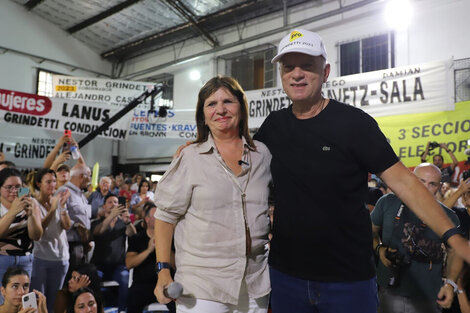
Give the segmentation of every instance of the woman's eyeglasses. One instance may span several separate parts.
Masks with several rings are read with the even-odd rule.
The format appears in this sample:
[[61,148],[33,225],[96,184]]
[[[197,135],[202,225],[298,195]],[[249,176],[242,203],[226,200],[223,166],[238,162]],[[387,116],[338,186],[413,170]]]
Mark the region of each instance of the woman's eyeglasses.
[[5,185],[7,186],[3,186],[1,187],[5,189],[9,192],[17,191],[23,186],[19,185]]

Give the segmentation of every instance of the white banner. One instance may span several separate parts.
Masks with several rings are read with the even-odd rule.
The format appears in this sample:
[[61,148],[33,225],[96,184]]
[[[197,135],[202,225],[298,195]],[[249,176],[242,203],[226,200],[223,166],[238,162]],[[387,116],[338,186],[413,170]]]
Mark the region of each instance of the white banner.
[[[53,75],[53,82],[54,98],[60,98],[71,99],[81,101],[91,101],[97,103],[107,103],[114,107],[123,107],[139,96],[147,90],[155,85],[156,83],[106,79],[100,78],[70,77],[72,76]],[[140,108],[148,108],[150,104],[150,97],[138,106]]]
[[[373,116],[383,116],[437,111],[454,110],[454,103],[452,97],[453,81],[451,61],[437,61],[424,64],[408,66],[329,79],[323,86],[323,93],[325,97],[333,99],[359,107]],[[290,100],[281,88],[272,88],[246,92],[248,101],[249,123],[250,128],[258,128],[270,112],[281,109],[290,105]]]
[[[86,135],[95,130],[114,115],[120,108],[104,104],[66,99],[49,98],[32,94],[0,89],[0,122],[5,123],[37,127],[49,130],[53,130],[62,132],[66,129],[71,130],[72,134],[77,133]],[[101,137],[123,140],[127,137],[130,116],[133,114],[129,113],[100,134]]]
[[57,143],[56,139],[36,137],[31,138],[4,136],[3,133],[0,137],[0,152],[3,152],[6,160],[13,161],[17,166],[33,168],[42,167],[47,156]]
[[195,111],[191,110],[168,110],[168,115],[164,118],[160,118],[157,113],[155,116],[150,116],[150,124],[147,110],[135,109],[131,118],[129,132],[129,139],[137,137],[135,136],[153,138],[183,138],[189,140],[195,140],[197,132],[195,120]]

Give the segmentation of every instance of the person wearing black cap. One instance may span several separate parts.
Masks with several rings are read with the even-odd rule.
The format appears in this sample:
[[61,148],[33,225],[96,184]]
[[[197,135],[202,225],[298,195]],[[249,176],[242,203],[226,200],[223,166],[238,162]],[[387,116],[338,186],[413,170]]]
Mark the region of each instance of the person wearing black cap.
[[294,29],[280,41],[278,53],[271,62],[279,62],[283,89],[292,101],[292,106],[270,113],[254,138],[264,143],[272,154],[271,168],[274,184],[274,196],[275,208],[273,230],[269,259],[272,288],[271,304],[274,312],[303,312],[368,313],[377,312],[377,292],[372,245],[371,221],[366,206],[368,172],[377,174],[413,212],[460,254],[470,261],[470,246],[464,238],[458,235],[455,227],[423,184],[401,163],[373,118],[358,108],[322,96],[322,84],[327,82],[330,71],[325,47],[318,34],[301,29]]

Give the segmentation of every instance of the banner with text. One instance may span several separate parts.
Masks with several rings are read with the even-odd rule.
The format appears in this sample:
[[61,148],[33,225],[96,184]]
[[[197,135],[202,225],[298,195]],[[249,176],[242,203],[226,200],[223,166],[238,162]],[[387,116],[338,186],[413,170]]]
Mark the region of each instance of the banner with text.
[[[98,104],[91,102],[79,101],[68,99],[48,98],[48,97],[8,90],[0,89],[0,122],[5,123],[38,127],[62,132],[66,129],[70,130],[74,133],[87,134],[95,130],[114,115],[120,109],[106,104]],[[103,138],[124,140],[127,135],[129,124],[129,120],[131,112],[124,117],[120,119],[99,135]]]
[[[455,103],[455,110],[451,111],[435,112],[379,117],[376,119],[381,129],[389,141],[395,152],[407,167],[417,166],[420,162],[420,156],[424,151],[428,141],[434,141],[441,143],[446,143],[449,149],[452,150],[458,161],[462,161],[468,159],[463,150],[468,149],[467,142],[470,137],[470,101]],[[452,161],[447,152],[438,147],[431,151],[428,161],[432,162],[432,156],[436,154],[441,154],[444,158],[444,163],[449,163]]]
[[158,117],[158,114],[148,117],[148,110],[135,109],[130,121],[129,134],[130,139],[137,136],[141,137],[158,138],[183,138],[189,140],[194,140],[197,134],[197,130],[194,116],[195,112],[194,110],[168,110],[168,115],[164,118]]
[[[147,82],[128,81],[99,78],[71,77],[72,76],[53,75],[53,89],[55,98],[62,98],[83,101],[90,101],[98,103],[107,103],[114,107],[121,107],[126,105],[139,96],[147,90],[155,85],[155,83]],[[137,107],[142,108],[148,108],[150,104],[150,96]]]
[[56,139],[36,137],[30,138],[6,136],[3,133],[0,137],[0,152],[3,152],[6,160],[13,161],[17,166],[33,168],[42,167],[45,160],[50,151],[52,151],[56,143]]
[[[428,63],[346,76],[331,79],[323,85],[323,93],[325,97],[333,99],[359,107],[373,116],[382,116],[413,113],[453,110],[452,87],[453,78],[452,74],[451,61],[438,61]],[[248,102],[249,122],[250,129],[259,127],[270,112],[282,109],[290,105],[290,101],[282,88],[270,88],[266,89],[256,90],[246,92]]]

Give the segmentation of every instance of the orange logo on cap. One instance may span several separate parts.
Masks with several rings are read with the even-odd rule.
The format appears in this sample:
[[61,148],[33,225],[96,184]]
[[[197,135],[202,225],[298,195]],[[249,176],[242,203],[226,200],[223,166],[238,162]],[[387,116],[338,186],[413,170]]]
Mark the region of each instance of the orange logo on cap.
[[293,31],[292,33],[291,31],[290,38],[290,42],[294,41],[294,40],[303,36],[303,34],[297,31]]

